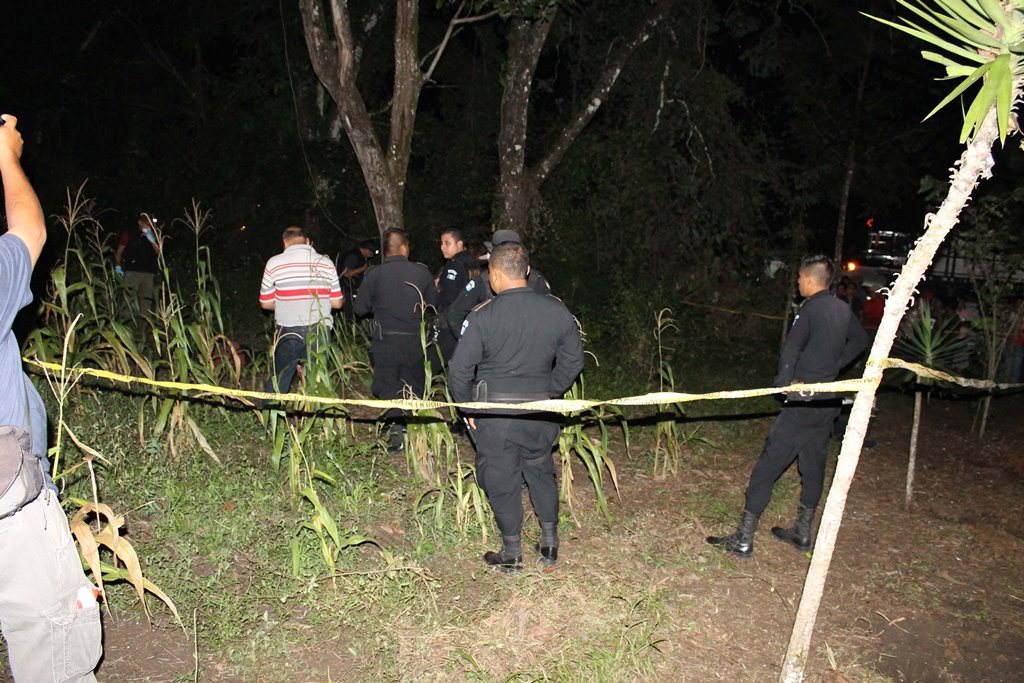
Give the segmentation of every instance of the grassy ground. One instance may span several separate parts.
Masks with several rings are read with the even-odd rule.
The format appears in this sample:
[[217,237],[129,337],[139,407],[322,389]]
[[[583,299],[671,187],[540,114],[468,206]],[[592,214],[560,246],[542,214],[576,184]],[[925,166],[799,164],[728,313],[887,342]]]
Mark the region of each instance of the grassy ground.
[[[183,618],[180,627],[162,605],[151,598],[152,624],[147,624],[130,585],[109,585],[101,681],[436,681],[762,681],[776,677],[808,559],[771,539],[767,527],[789,521],[799,484],[795,471],[781,478],[758,537],[755,560],[743,563],[706,546],[702,537],[734,525],[749,469],[778,406],[772,398],[686,404],[674,427],[683,440],[680,471],[667,477],[653,475],[659,418],[641,409],[630,411],[627,431],[609,424],[607,451],[618,467],[618,495],[605,479],[610,512],[602,516],[581,460],[575,460],[576,508],[563,510],[561,560],[552,571],[530,563],[520,576],[507,577],[484,568],[479,555],[494,546],[494,528],[485,515],[482,526],[454,495],[467,489],[415,479],[404,457],[385,454],[368,413],[340,422],[291,418],[289,435],[277,441],[254,412],[194,402],[189,409],[217,460],[184,430],[170,449],[166,433],[153,436],[153,399],[82,385],[65,406],[66,420],[80,440],[98,449],[106,460],[98,465],[99,496],[123,514],[147,576],[170,595]],[[866,454],[853,491],[808,665],[809,679],[822,681],[1007,680],[1021,667],[1023,574],[1019,558],[1024,530],[1009,509],[1019,508],[1020,476],[1002,474],[1023,434],[1008,416],[1019,403],[999,403],[993,436],[981,446],[966,438],[973,403],[945,401],[927,426],[920,459],[919,504],[910,515],[900,510],[909,398],[890,393],[881,400],[878,449]],[[688,313],[672,361],[677,390],[693,391],[764,386],[771,380],[778,344],[777,325]],[[641,345],[588,370],[588,397],[648,390],[657,368]],[[86,476],[68,482],[65,498],[93,496]],[[472,449],[465,439],[454,440],[456,462],[472,463]],[[525,547],[533,546],[536,523],[527,517]],[[352,369],[345,390],[359,389],[359,368]],[[598,441],[601,433],[592,425],[583,436]]]
[[[806,567],[806,557],[773,540],[766,527],[789,520],[799,486],[794,472],[781,479],[757,540],[754,561],[739,561],[706,546],[703,535],[734,525],[748,469],[771,418],[703,420],[705,442],[688,454],[681,474],[667,478],[650,477],[643,427],[635,427],[629,456],[620,436],[611,447],[619,465],[621,496],[612,498],[610,520],[592,512],[593,493],[582,489],[578,523],[564,523],[562,557],[554,571],[531,566],[514,578],[484,568],[478,557],[489,544],[414,512],[419,488],[405,473],[405,460],[383,456],[376,447],[354,447],[373,440],[368,426],[356,425],[352,445],[339,445],[330,472],[345,482],[329,502],[340,524],[375,539],[345,553],[331,576],[310,552],[296,577],[291,570],[290,542],[307,515],[288,493],[285,476],[269,467],[257,440],[244,443],[244,416],[227,414],[211,432],[224,467],[198,452],[175,460],[131,451],[114,454],[107,482],[128,513],[130,532],[151,576],[172,595],[185,619],[185,632],[175,626],[165,610],[155,608],[153,628],[144,625],[130,589],[113,586],[106,625],[108,658],[100,670],[101,680],[122,681],[338,681],[493,681],[772,680],[778,669]],[[808,664],[809,681],[1009,680],[1020,663],[1023,527],[1000,511],[1021,492],[1021,478],[1001,468],[1021,436],[1006,423],[1018,403],[998,403],[1002,426],[974,459],[962,455],[971,438],[959,431],[973,410],[967,402],[937,402],[919,465],[918,505],[910,515],[902,511],[902,476],[910,398],[884,395],[876,431],[881,445],[866,454],[849,505]]]

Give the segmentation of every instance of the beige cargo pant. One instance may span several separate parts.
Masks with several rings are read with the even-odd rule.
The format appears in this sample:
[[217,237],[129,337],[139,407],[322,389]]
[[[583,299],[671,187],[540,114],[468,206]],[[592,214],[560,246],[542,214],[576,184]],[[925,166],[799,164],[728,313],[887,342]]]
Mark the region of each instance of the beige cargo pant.
[[65,513],[52,490],[45,488],[40,496],[13,516],[0,520],[0,628],[7,643],[9,663],[16,683],[42,683],[51,681],[92,683],[96,680],[94,673],[102,651],[99,605],[92,601],[79,609],[78,592],[84,586],[88,586]]

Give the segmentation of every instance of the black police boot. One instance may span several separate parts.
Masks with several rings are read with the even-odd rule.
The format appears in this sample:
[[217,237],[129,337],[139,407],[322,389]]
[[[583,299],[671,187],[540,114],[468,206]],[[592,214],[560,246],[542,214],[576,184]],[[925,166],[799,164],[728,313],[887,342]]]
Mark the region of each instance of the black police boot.
[[788,528],[775,527],[771,529],[772,534],[779,539],[792,545],[801,551],[809,551],[811,547],[811,530],[816,508],[799,505],[793,526]]
[[540,522],[541,536],[539,543],[535,545],[535,549],[540,555],[539,562],[546,566],[553,566],[557,563],[559,542],[557,532],[557,522],[548,523]]
[[752,556],[753,550],[753,538],[759,522],[759,516],[743,509],[737,529],[734,533],[723,537],[710,536],[706,537],[706,542],[712,545],[721,546],[724,550],[742,558],[748,558]]
[[521,538],[519,534],[512,536],[502,536],[502,547],[499,552],[489,551],[484,554],[483,559],[486,565],[496,568],[505,573],[516,573],[521,570],[522,564]]
[[397,423],[390,425],[388,436],[388,444],[387,449],[388,453],[393,454],[401,453],[404,449],[405,435],[405,430],[404,426]]

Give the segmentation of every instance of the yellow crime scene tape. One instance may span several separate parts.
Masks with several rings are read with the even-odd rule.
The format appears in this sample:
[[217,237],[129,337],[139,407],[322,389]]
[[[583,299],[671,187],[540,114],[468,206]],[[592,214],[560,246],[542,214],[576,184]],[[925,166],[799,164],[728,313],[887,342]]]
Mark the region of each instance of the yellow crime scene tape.
[[955,384],[966,387],[985,390],[990,389],[997,389],[1002,390],[1024,388],[1024,383],[1004,383],[960,377],[956,376],[921,365],[894,358],[884,358],[880,364],[883,369],[904,369],[914,373],[919,376]]
[[[64,366],[35,359],[23,358],[26,363],[54,373],[70,373],[76,380],[84,375],[127,385],[142,385],[182,392],[195,392],[190,398],[213,395],[232,398],[314,403],[322,405],[357,406],[381,409],[426,410],[452,407],[470,410],[504,409],[552,412],[568,414],[605,406],[649,406],[722,399],[748,398],[783,393],[797,393],[806,397],[817,393],[856,392],[877,384],[881,379],[860,378],[820,383],[803,383],[786,386],[698,393],[660,392],[605,400],[555,399],[517,403],[472,402],[462,403],[416,399],[351,399],[290,393],[283,394],[228,388],[215,385],[158,380],[121,374],[99,369]],[[1024,384],[1008,384],[958,377],[917,364],[887,357],[880,362],[882,368],[899,368],[908,370],[922,376],[976,389],[1001,389],[1024,388]]]

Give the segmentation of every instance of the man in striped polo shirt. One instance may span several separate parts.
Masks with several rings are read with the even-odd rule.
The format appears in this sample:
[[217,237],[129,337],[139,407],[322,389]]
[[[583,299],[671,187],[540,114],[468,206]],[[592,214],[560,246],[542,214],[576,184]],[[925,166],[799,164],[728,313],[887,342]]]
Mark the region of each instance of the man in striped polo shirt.
[[276,325],[274,359],[275,373],[267,382],[264,390],[268,392],[278,391],[284,393],[289,392],[297,365],[316,351],[321,343],[329,343],[332,324],[331,310],[341,309],[343,298],[337,269],[331,259],[316,252],[302,227],[288,227],[283,234],[283,252],[270,258],[266,265],[261,283],[260,304],[263,309],[274,311]]

